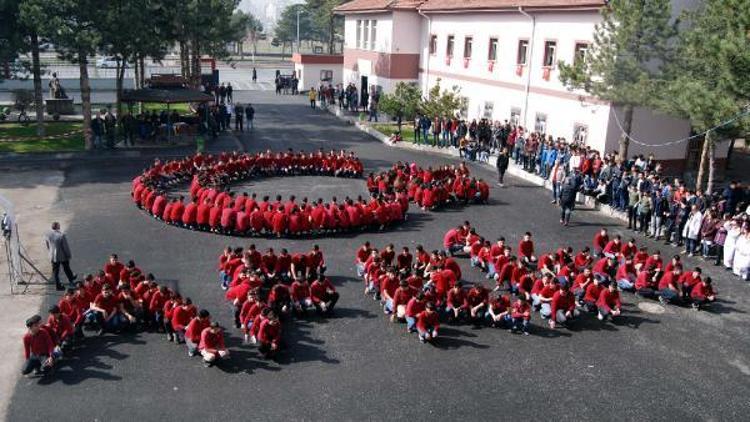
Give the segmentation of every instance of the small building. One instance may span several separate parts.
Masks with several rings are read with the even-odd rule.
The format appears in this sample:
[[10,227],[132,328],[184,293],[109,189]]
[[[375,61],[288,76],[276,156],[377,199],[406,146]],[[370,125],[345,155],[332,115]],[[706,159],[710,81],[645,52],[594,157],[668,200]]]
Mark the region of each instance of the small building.
[[[587,50],[593,39],[595,26],[601,21],[600,9],[606,5],[606,0],[354,0],[336,8],[335,12],[345,17],[345,36],[343,64],[343,84],[354,83],[362,92],[377,89],[389,92],[398,81],[417,83],[425,93],[440,79],[442,87],[458,86],[468,101],[468,107],[462,114],[468,119],[508,120],[529,130],[582,142],[601,152],[617,151],[621,132],[622,111],[614,105],[583,92],[568,89],[559,80],[558,61],[572,62],[585,59]],[[631,142],[628,155],[653,153],[670,173],[682,173],[697,167],[700,140],[661,146],[669,141],[682,139],[690,135],[690,122],[658,114],[646,109],[637,109],[634,114],[632,137],[646,145]],[[695,4],[695,0],[673,0],[674,13]],[[726,158],[726,147],[717,149],[717,161]]]
[[322,84],[335,86],[343,82],[342,73],[344,60],[344,56],[340,55],[305,54],[295,53],[292,58],[294,65],[295,74],[299,80],[298,86],[300,91],[306,91],[313,87],[317,88]]

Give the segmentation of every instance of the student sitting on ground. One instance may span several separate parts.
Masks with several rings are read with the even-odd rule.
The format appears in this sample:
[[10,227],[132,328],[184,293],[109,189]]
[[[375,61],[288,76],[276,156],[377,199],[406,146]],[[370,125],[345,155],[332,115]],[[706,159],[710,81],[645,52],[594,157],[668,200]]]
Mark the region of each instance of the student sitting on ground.
[[42,319],[40,315],[35,315],[26,320],[27,333],[23,336],[24,354],[25,362],[22,368],[22,375],[29,375],[32,371],[36,374],[48,375],[53,371],[55,362],[54,353],[55,345],[48,331],[42,328]]
[[205,365],[209,367],[214,365],[217,361],[225,359],[229,357],[229,352],[225,346],[223,330],[219,326],[218,322],[212,322],[209,327],[205,328],[201,334],[198,349],[203,357]]

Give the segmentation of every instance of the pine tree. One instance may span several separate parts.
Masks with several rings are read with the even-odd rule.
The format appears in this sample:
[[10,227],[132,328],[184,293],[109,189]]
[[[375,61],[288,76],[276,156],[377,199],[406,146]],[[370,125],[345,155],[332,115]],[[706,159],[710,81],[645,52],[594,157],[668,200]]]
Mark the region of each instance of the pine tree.
[[747,132],[750,127],[750,119],[745,117],[715,130],[709,130],[746,111],[750,100],[750,15],[750,0],[708,0],[701,7],[684,15],[685,30],[681,33],[676,46],[675,59],[668,66],[668,84],[660,103],[661,109],[690,120],[694,130],[699,133],[705,133],[696,184],[696,190],[702,189],[704,176],[708,167],[707,193],[712,191],[715,169],[715,143]]
[[671,0],[612,0],[601,10],[602,20],[595,28],[594,39],[585,57],[570,64],[559,62],[560,80],[570,88],[581,89],[599,98],[609,101],[616,107],[621,107],[624,113],[623,124],[624,133],[619,140],[619,158],[622,162],[627,158],[629,142],[632,126],[634,108],[640,106],[652,106],[657,86],[653,82],[661,78],[664,63],[668,62],[669,44],[676,34],[676,27],[671,17]]

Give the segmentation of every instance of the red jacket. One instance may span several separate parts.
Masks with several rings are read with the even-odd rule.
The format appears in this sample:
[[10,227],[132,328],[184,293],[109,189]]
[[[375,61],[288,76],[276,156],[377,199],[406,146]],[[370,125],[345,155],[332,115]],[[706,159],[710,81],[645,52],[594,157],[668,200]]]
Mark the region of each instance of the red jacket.
[[210,318],[206,318],[202,320],[200,318],[196,317],[191,320],[186,329],[185,338],[196,344],[200,342],[203,331],[210,326]]
[[223,331],[220,328],[217,333],[213,333],[210,327],[204,329],[201,333],[200,338],[200,342],[198,348],[200,350],[224,350],[226,349],[224,341]]
[[281,323],[277,321],[272,325],[271,320],[266,319],[261,323],[257,334],[257,338],[260,343],[269,343],[278,346],[281,339]]
[[25,359],[28,359],[31,354],[38,356],[52,356],[55,346],[49,334],[46,330],[40,328],[38,332],[33,335],[29,331],[23,336],[24,352]]
[[192,305],[185,310],[184,306],[179,306],[175,308],[172,313],[172,326],[175,331],[181,330],[185,329],[190,322],[192,318],[194,318],[196,314],[196,309]]
[[557,311],[560,310],[564,312],[573,311],[575,308],[575,299],[574,295],[570,292],[564,295],[561,290],[557,290],[554,294],[552,298],[551,307],[551,320],[557,322],[556,317]]
[[617,290],[611,291],[608,289],[603,289],[596,303],[597,308],[610,309],[617,309],[621,308],[621,304],[620,295]]
[[417,320],[416,325],[419,331],[424,331],[424,332],[436,330],[439,328],[439,317],[437,312],[433,311],[428,313],[428,311],[424,310],[417,315]]
[[412,297],[409,301],[406,308],[406,316],[409,317],[414,318],[422,312],[425,308],[426,304],[424,300],[420,301],[417,300],[416,297]]

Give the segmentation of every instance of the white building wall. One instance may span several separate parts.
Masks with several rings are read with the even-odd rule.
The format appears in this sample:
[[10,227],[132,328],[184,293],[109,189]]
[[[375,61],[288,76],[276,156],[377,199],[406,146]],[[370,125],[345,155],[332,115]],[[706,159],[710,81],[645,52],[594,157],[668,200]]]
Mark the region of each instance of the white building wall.
[[295,72],[297,73],[299,80],[299,89],[302,91],[306,91],[313,87],[318,88],[322,82],[321,79],[321,71],[328,70],[332,71],[333,75],[333,80],[325,84],[331,83],[334,86],[343,82],[343,69],[341,64],[313,64],[307,63],[303,64],[295,63]]
[[422,34],[423,30],[422,26],[424,18],[417,13],[412,11],[393,11],[392,53],[405,54],[420,54],[422,45]]
[[[344,30],[345,40],[344,45],[346,49],[357,49],[357,20],[368,21],[377,21],[375,42],[374,49],[370,42],[372,40],[368,34],[368,44],[361,49],[386,53],[391,52],[392,47],[394,26],[393,23],[393,17],[391,13],[377,13],[375,14],[367,14],[347,15],[345,18]],[[363,37],[362,42],[365,42]]]

